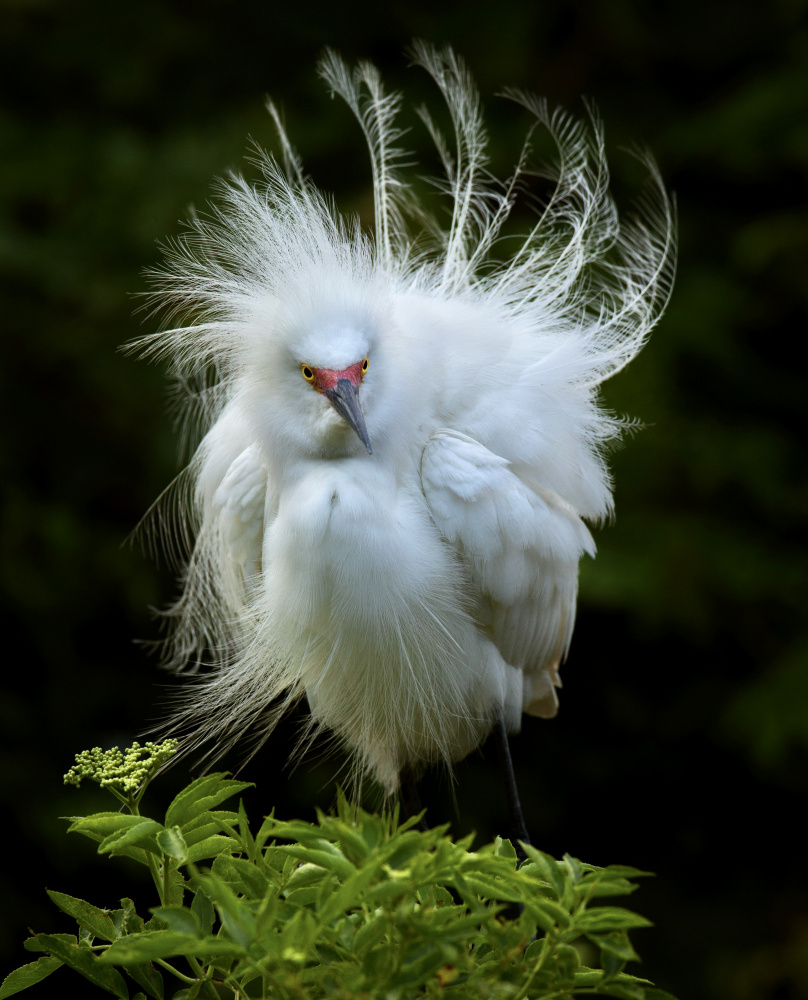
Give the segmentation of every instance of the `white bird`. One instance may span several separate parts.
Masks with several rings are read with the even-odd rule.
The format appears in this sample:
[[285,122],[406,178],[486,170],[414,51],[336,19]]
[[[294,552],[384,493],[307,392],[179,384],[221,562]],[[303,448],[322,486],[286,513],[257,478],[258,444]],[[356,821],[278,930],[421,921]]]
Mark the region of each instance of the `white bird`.
[[[305,175],[273,104],[268,104],[280,136],[280,162],[262,153],[263,183],[253,186],[236,176],[221,186],[221,200],[208,217],[193,216],[188,234],[170,245],[156,295],[181,324],[137,342],[147,355],[169,358],[186,394],[190,424],[204,437],[173,495],[176,516],[163,525],[167,543],[188,540],[182,595],[170,611],[169,665],[190,672],[207,667],[188,688],[175,722],[222,749],[250,730],[263,740],[287,708],[305,696],[311,720],[298,751],[323,729],[349,750],[356,783],[368,775],[394,794],[403,770],[458,761],[483,741],[500,719],[510,733],[520,730],[522,714],[551,718],[574,623],[579,559],[596,551],[586,521],[600,522],[613,510],[605,449],[627,426],[599,404],[598,386],[634,358],[667,303],[674,265],[672,205],[648,160],[650,184],[637,217],[621,223],[612,200],[599,120],[577,121],[528,94],[510,93],[556,141],[559,160],[541,173],[555,185],[525,235],[505,242],[503,231],[529,169],[529,135],[513,176],[499,184],[489,173],[480,100],[462,62],[451,52],[416,43],[413,60],[432,75],[448,106],[454,135],[452,151],[428,112],[418,110],[437,148],[445,175],[437,185],[452,207],[447,227],[442,227],[412,195],[397,119],[402,97],[384,91],[377,69],[364,61],[352,72],[333,52],[324,56],[319,72],[356,115],[369,145],[375,204],[374,233],[343,217]],[[427,237],[409,235],[413,219]]]

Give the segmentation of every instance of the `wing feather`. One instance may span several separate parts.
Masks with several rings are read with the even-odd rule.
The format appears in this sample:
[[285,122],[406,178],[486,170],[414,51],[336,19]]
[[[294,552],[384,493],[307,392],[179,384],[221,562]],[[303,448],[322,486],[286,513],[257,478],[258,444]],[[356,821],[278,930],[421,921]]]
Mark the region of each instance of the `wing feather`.
[[221,520],[222,540],[229,548],[222,556],[231,558],[240,565],[245,583],[260,572],[263,540],[264,514],[267,485],[267,475],[257,444],[252,444],[241,452],[230,466],[212,498],[212,513]]
[[544,716],[555,714],[557,703],[554,687],[559,686],[558,668],[568,649],[574,624],[579,560],[584,553],[594,556],[595,548],[590,532],[570,504],[553,492],[526,482],[511,471],[508,462],[469,436],[443,428],[429,438],[421,460],[421,485],[433,517],[444,538],[457,549],[468,568],[481,621],[505,661],[522,670],[524,677],[523,711]]
[[260,571],[268,488],[267,472],[258,445],[253,441],[238,406],[231,404],[222,413],[201,443],[192,464],[197,476],[194,500],[194,517],[197,522],[196,542],[185,572],[183,595],[169,612],[176,622],[171,641],[168,663],[179,669],[191,651],[194,655],[193,670],[198,666],[198,658],[206,646],[217,662],[228,662],[237,642],[235,625],[249,601],[251,586]]

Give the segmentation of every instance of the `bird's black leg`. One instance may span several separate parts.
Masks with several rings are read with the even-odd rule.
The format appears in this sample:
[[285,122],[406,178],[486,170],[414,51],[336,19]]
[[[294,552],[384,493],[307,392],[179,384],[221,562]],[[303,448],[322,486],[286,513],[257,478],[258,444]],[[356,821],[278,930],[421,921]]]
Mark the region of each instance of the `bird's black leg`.
[[496,742],[497,753],[505,782],[511,819],[511,827],[514,846],[521,861],[527,857],[518,842],[531,843],[524,819],[519,798],[508,741],[503,712],[499,710],[497,717],[493,734]]
[[[405,766],[400,773],[400,797],[401,807],[404,818],[408,819],[421,813],[423,809],[418,790],[418,779],[410,766]],[[418,825],[421,830],[425,832],[429,829],[423,816]]]

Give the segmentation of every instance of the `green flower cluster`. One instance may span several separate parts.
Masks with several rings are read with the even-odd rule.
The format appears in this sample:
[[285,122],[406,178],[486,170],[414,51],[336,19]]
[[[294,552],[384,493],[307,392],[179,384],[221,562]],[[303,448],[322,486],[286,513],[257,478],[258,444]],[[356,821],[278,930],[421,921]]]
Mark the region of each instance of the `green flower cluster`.
[[146,742],[142,747],[137,741],[124,751],[117,747],[105,751],[98,747],[78,753],[75,758],[76,762],[64,776],[64,783],[80,786],[82,780],[89,779],[124,796],[135,792],[156,773],[161,766],[177,752],[179,741],[175,739],[167,739],[161,743]]

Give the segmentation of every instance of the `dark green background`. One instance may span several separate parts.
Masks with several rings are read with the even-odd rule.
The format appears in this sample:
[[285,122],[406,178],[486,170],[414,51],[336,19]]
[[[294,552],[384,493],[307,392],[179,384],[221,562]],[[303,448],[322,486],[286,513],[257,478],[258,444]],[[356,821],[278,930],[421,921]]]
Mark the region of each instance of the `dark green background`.
[[[76,750],[132,740],[159,714],[165,677],[135,639],[157,636],[147,609],[172,597],[173,581],[124,540],[178,466],[162,371],[116,353],[116,346],[155,325],[132,312],[144,269],[159,259],[155,239],[175,233],[190,204],[204,205],[212,177],[243,164],[247,134],[268,145],[273,133],[262,106],[266,91],[283,103],[290,129],[314,178],[350,208],[366,205],[369,169],[359,133],[345,109],[329,101],[314,68],[323,45],[377,61],[392,84],[434,101],[423,73],[407,69],[402,49],[413,36],[452,43],[467,60],[485,97],[498,169],[510,170],[526,123],[493,96],[503,84],[526,87],[581,114],[583,94],[601,108],[619,192],[637,178],[621,148],[638,141],[652,150],[680,206],[680,266],[671,307],[640,358],[605,389],[608,403],[647,424],[615,457],[617,522],[598,533],[599,559],[583,567],[581,611],[557,721],[529,720],[513,747],[530,826],[539,847],[595,863],[627,862],[659,873],[632,902],[658,926],[636,935],[645,973],[686,1000],[791,1000],[808,996],[808,886],[804,819],[808,733],[808,639],[803,625],[806,581],[805,377],[808,142],[808,28],[805,2],[498,2],[370,8],[341,4],[16,1],[0,5],[0,142],[2,601],[4,659],[0,759],[6,852],[0,865],[0,972],[29,958],[19,947],[27,926],[46,931],[69,929],[44,896],[45,885],[110,906],[126,891],[148,904],[148,891],[121,863],[95,859],[90,844],[64,838],[58,816],[105,807],[103,799],[60,786]],[[332,766],[315,760],[283,770],[294,722],[277,734],[244,772],[260,786],[246,801],[255,818],[272,807],[308,818],[333,798]],[[487,838],[505,829],[501,786],[490,750],[458,767],[457,815],[445,779],[426,782],[430,815]],[[181,765],[154,792],[160,803],[189,776]],[[62,970],[34,993],[51,997],[68,975]]]

